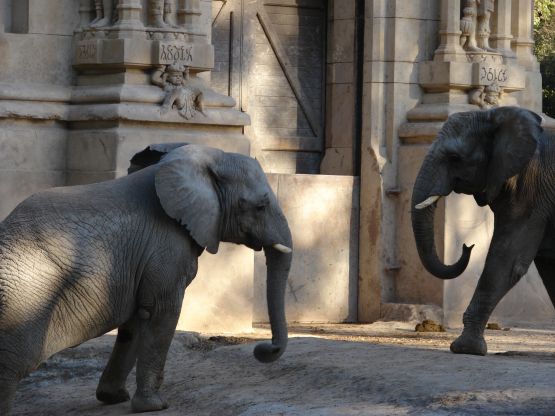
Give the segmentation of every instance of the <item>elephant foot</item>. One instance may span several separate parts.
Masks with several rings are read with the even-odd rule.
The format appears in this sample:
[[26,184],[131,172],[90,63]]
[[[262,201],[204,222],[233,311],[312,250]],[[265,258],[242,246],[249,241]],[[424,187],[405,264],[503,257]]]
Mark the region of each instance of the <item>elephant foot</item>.
[[135,413],[147,412],[152,411],[162,410],[168,408],[168,403],[160,397],[157,393],[147,396],[143,395],[136,392],[131,402],[132,411]]
[[459,354],[486,355],[487,351],[487,345],[483,336],[477,334],[469,335],[464,333],[451,343],[450,350],[454,353]]
[[104,386],[99,386],[96,392],[96,396],[98,400],[106,404],[115,404],[127,401],[131,398],[127,390],[128,389],[123,388],[111,389]]
[[[18,382],[13,380],[0,380],[0,415],[9,415],[10,413],[11,405],[15,397]],[[4,368],[0,367],[0,375]]]

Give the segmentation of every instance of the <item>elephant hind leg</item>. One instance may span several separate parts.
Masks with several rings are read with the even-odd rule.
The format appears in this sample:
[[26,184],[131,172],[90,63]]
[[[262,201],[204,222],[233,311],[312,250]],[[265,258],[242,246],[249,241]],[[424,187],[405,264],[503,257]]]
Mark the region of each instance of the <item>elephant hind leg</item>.
[[163,375],[166,358],[175,330],[179,316],[181,304],[180,301],[175,310],[155,313],[151,316],[145,316],[141,324],[141,337],[138,349],[137,371],[136,375],[137,381],[137,389],[131,403],[133,412],[142,412],[160,410],[167,408],[169,404],[159,395],[159,390],[163,381]]
[[548,294],[555,308],[555,259],[544,257],[536,257],[534,262],[542,280]]
[[125,386],[128,375],[135,364],[137,356],[138,335],[137,322],[137,318],[133,317],[127,322],[119,327],[117,336],[114,347],[107,365],[103,372],[97,388],[96,395],[97,399],[106,404],[115,404],[130,400],[130,396]]

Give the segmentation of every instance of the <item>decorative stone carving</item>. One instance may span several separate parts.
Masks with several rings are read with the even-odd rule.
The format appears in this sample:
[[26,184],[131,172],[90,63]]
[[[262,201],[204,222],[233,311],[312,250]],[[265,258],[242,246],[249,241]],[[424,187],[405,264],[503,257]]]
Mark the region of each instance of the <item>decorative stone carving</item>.
[[475,89],[469,91],[468,95],[470,104],[477,105],[483,109],[487,109],[499,106],[499,101],[504,90],[495,82],[491,84],[486,86],[481,86]]
[[[162,28],[175,28],[177,27],[172,21],[174,11],[173,9],[171,0],[149,0],[149,11],[148,9],[150,23],[149,27]],[[113,25],[117,17],[117,8],[119,0],[94,0],[96,15],[95,19],[90,24],[90,28],[96,28],[109,27]]]
[[113,24],[114,11],[114,0],[95,0],[95,4],[96,16],[94,20],[90,23],[90,27],[95,28],[110,26]]
[[175,107],[180,115],[187,120],[194,118],[196,114],[200,112],[204,115],[203,104],[203,93],[200,87],[201,79],[191,78],[189,72],[189,67],[176,62],[170,65],[162,65],[156,68],[152,75],[151,82],[161,88],[167,93],[162,103],[160,112],[163,116]]
[[494,0],[478,0],[479,4],[477,21],[478,25],[477,30],[477,37],[478,47],[484,50],[489,51],[494,51],[494,49],[490,47],[489,40],[491,32],[490,23],[491,16],[495,9]]
[[490,24],[491,16],[495,8],[494,0],[464,0],[460,24],[460,28],[462,33],[461,38],[461,45],[467,52],[477,52],[484,51],[493,52],[496,50],[491,48],[489,42],[491,31]]
[[172,13],[172,5],[170,0],[149,0],[149,11],[151,22],[151,27],[164,28],[175,27],[170,21]]
[[462,12],[463,15],[460,22],[460,29],[462,33],[461,38],[461,46],[467,51],[479,51],[477,46],[476,35],[477,13],[477,0],[465,0],[464,6]]

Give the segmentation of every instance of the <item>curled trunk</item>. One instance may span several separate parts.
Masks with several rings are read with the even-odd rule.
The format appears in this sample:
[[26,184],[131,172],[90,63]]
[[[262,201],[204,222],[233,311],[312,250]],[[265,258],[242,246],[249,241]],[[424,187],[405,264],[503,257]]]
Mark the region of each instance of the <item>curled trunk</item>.
[[423,264],[428,271],[435,276],[442,279],[451,279],[460,275],[466,268],[468,264],[472,247],[463,246],[463,251],[461,256],[457,262],[451,265],[445,265],[438,257],[435,243],[434,232],[434,215],[436,207],[436,202],[424,208],[417,208],[415,207],[433,196],[444,196],[449,194],[452,190],[446,182],[446,172],[442,172],[433,158],[427,156],[419,173],[414,186],[411,207],[412,223],[413,231],[419,256]]

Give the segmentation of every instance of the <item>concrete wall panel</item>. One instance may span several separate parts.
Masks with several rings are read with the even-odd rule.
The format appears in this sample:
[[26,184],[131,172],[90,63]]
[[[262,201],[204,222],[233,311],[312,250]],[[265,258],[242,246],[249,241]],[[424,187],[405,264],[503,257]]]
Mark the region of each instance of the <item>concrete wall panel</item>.
[[[356,320],[357,296],[358,217],[358,180],[354,177],[319,175],[270,175],[271,184],[277,192],[279,202],[289,223],[293,235],[294,245],[293,263],[290,275],[286,297],[286,313],[289,321],[316,322],[348,322]],[[255,257],[254,310],[254,322],[267,322],[265,291],[265,260],[263,254],[257,253]]]

